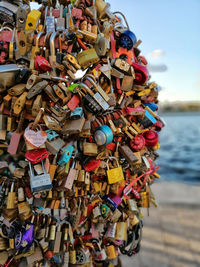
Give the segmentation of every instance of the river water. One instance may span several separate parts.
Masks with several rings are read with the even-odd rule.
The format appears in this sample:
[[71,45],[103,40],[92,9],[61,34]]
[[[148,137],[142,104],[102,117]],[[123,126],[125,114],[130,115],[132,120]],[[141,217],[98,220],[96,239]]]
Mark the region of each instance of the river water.
[[160,148],[158,152],[161,156],[157,159],[157,163],[161,168],[157,171],[161,176],[161,180],[190,183],[200,183],[200,113],[180,113],[171,113],[167,114],[163,113],[161,116],[167,124],[159,134],[160,142]]

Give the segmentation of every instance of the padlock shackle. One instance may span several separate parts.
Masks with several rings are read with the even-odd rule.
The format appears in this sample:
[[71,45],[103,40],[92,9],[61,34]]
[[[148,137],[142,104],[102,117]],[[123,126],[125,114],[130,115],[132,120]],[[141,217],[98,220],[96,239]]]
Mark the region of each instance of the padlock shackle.
[[112,159],[116,160],[118,168],[119,167],[120,167],[119,163],[116,157],[112,156],[109,156],[106,162],[108,170],[110,170],[108,162],[110,161],[108,160],[114,160]]
[[41,32],[38,33],[36,37],[36,40],[35,45],[37,49],[39,46],[39,41],[41,37],[45,34],[42,30]]
[[87,92],[88,93],[89,93],[93,98],[94,94],[90,88],[85,84],[83,83],[79,83],[80,86],[84,88]]
[[87,75],[83,78],[87,78],[84,80],[88,80],[95,88],[97,88],[97,84],[95,83],[96,79],[95,82],[91,77],[92,75],[89,76],[89,74]]
[[[117,14],[121,15],[123,18],[126,24],[128,30],[130,30],[130,28],[125,16],[124,15],[122,12],[118,11],[112,13],[115,14],[113,15]],[[122,25],[123,25],[123,24],[122,23]]]
[[[4,30],[14,31],[12,29],[7,26],[5,26],[1,28],[0,31],[1,32]],[[15,28],[14,27],[14,29],[15,29]]]
[[50,52],[51,56],[55,56],[55,39],[59,34],[59,32],[54,32],[51,34],[50,41]]

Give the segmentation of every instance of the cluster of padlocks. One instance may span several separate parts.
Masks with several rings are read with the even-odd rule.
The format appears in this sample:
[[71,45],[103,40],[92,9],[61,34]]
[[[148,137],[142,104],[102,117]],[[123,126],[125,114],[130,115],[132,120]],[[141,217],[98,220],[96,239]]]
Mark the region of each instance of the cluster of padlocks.
[[155,82],[150,82],[146,59],[142,56],[138,47],[141,42],[129,28],[125,16],[120,12],[110,12],[110,6],[104,0],[46,1],[37,1],[41,4],[38,10],[31,10],[29,1],[8,1],[2,0],[0,6],[0,172],[0,265],[4,266],[120,266],[119,255],[124,254],[131,256],[139,252],[142,233],[142,219],[141,208],[149,208],[151,203],[156,206],[154,196],[149,187],[159,176],[154,160],[159,156],[156,151],[159,147],[158,133],[165,125],[157,113],[158,94],[159,88]]

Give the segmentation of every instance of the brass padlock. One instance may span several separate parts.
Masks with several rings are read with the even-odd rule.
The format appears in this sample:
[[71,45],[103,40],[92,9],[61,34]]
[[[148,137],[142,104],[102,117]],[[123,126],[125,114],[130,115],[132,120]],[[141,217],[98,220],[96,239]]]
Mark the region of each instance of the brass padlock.
[[91,48],[89,49],[79,53],[77,56],[77,59],[80,66],[84,69],[85,69],[91,65],[97,63],[99,60],[99,58],[94,48]]
[[117,256],[115,248],[113,245],[108,245],[110,246],[106,246],[105,249],[106,254],[108,259],[111,260],[116,258]]
[[14,184],[15,186],[14,182],[12,182],[10,192],[8,193],[7,208],[8,209],[14,209],[16,207],[17,199],[16,192],[14,192]]
[[89,156],[96,156],[98,152],[96,143],[94,143],[84,142],[83,145],[83,154]]
[[140,192],[140,199],[141,207],[145,208],[149,208],[150,206],[150,201],[149,197],[150,199],[149,192]]
[[121,240],[126,241],[127,239],[127,229],[128,227],[127,222],[117,222],[115,237],[117,240]]

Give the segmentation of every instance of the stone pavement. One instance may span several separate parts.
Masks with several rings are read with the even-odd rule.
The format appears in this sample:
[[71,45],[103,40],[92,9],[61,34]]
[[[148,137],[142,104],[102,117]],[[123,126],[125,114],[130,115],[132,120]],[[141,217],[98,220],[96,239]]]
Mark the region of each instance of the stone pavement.
[[158,208],[151,207],[150,212],[150,217],[147,216],[147,212],[143,209],[144,219],[144,223],[142,245],[141,251],[138,255],[128,258],[121,255],[122,265],[124,267],[200,267],[200,185],[197,186],[193,185],[187,185],[179,183],[175,183],[157,182],[152,186],[152,190],[156,197],[157,203],[159,204]]

